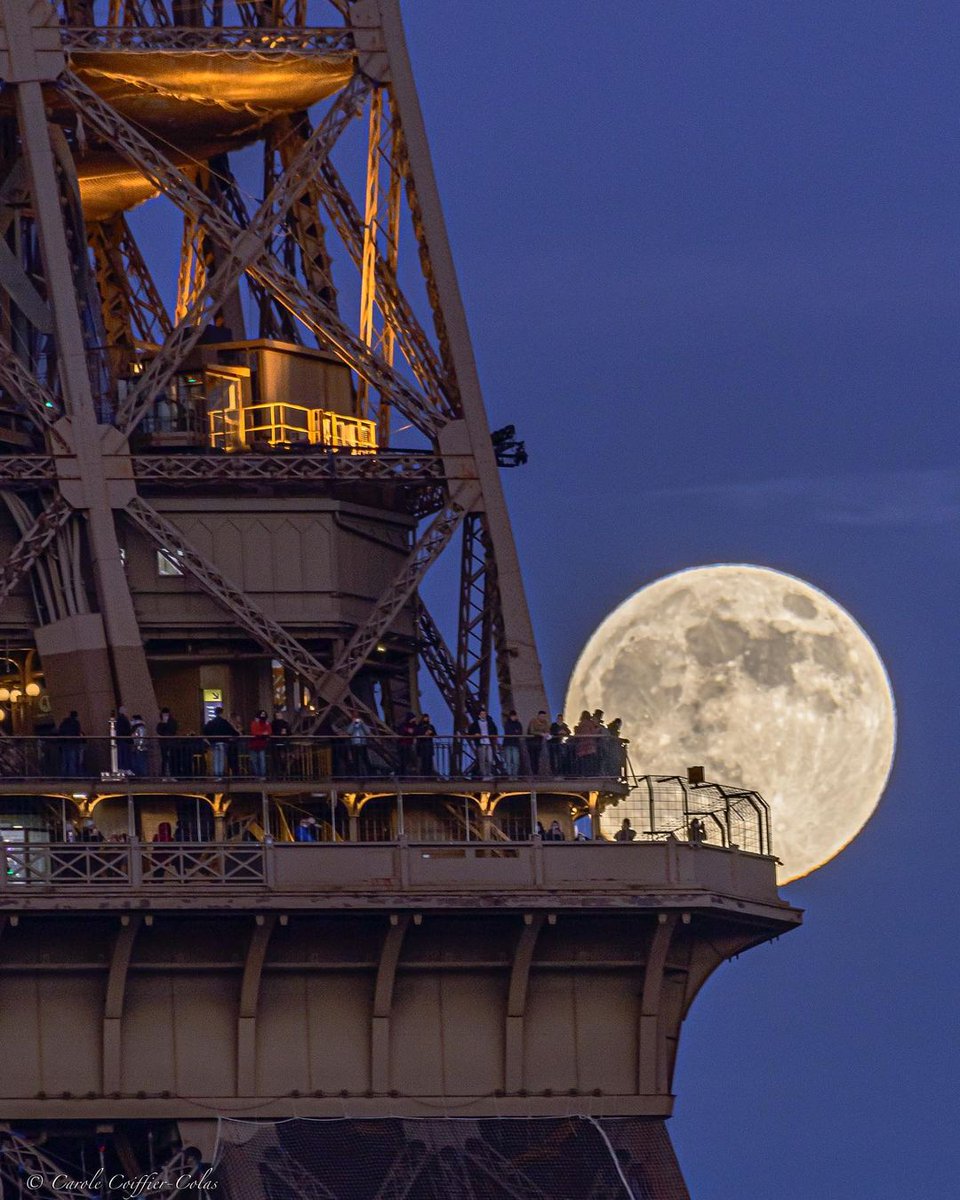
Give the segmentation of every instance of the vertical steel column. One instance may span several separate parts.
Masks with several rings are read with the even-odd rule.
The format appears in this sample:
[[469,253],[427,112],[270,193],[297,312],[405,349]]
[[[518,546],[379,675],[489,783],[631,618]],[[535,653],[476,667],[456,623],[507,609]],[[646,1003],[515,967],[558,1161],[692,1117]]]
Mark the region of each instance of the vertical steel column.
[[[540,666],[516,551],[482,397],[477,370],[430,157],[423,120],[402,27],[398,0],[354,0],[349,10],[361,50],[361,63],[390,83],[393,107],[402,129],[408,173],[408,196],[422,256],[429,271],[439,310],[434,313],[442,343],[445,335],[462,405],[462,417],[447,424],[438,435],[439,452],[448,458],[468,454],[475,462],[482,494],[475,511],[484,512],[498,572],[506,666],[502,681],[510,686],[506,700],[526,716],[547,707]],[[376,26],[383,39],[379,47],[375,39]]]
[[[102,428],[98,426],[56,173],[41,84],[57,77],[65,64],[61,50],[54,54],[48,48],[50,32],[59,35],[58,26],[32,26],[30,9],[19,0],[0,0],[0,12],[8,41],[3,72],[6,83],[15,90],[17,114],[43,261],[48,302],[52,311],[59,370],[70,429],[64,431],[75,455],[80,483],[75,504],[86,512],[93,572],[116,688],[121,698],[151,721],[157,708],[121,556],[112,510],[112,499],[102,456]],[[101,721],[105,714],[89,714]],[[42,7],[33,12],[42,19]]]

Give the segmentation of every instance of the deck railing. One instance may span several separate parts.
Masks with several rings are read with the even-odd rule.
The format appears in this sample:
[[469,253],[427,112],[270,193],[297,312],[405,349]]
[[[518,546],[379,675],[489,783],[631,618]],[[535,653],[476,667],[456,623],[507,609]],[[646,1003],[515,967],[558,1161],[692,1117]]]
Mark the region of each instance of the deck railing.
[[375,900],[387,893],[543,891],[555,899],[556,891],[621,890],[638,887],[675,888],[687,893],[696,882],[716,893],[775,892],[775,878],[768,858],[699,845],[697,859],[689,857],[691,846],[682,842],[641,840],[630,844],[597,841],[550,843],[536,837],[526,842],[413,842],[403,838],[391,843],[241,844],[92,844],[0,845],[0,901],[8,907],[34,900],[61,904],[64,897],[130,897],[181,897],[208,904],[219,893],[261,904],[263,897],[310,897],[311,904],[326,894],[340,903],[348,892]]
[[263,738],[192,734],[172,737],[0,737],[0,780],[115,779],[166,781],[199,779],[310,782],[337,780],[414,779],[516,780],[576,778],[621,781],[626,777],[625,743],[613,737],[572,737],[556,742],[525,736],[505,745],[502,737],[489,744],[469,735],[408,738],[397,736],[288,736]]

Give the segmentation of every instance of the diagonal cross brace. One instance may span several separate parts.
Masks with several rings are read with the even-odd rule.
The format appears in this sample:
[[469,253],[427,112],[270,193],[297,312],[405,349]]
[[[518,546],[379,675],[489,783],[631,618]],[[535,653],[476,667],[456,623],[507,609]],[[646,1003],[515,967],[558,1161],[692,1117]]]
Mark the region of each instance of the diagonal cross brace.
[[264,255],[266,241],[277,220],[277,213],[286,211],[306,185],[305,173],[312,163],[315,154],[326,155],[346,126],[355,116],[368,85],[357,76],[340,96],[267,196],[246,228],[236,227],[236,236],[226,250],[223,263],[210,277],[118,412],[120,424],[131,431],[149,411],[155,396],[162,392],[181,364],[203,335],[209,313],[219,308],[228,292],[256,261]]
[[[351,681],[414,592],[426,571],[443,551],[459,527],[476,498],[473,487],[469,485],[447,502],[421,535],[397,576],[382,595],[365,623],[358,628],[327,674],[324,692],[339,697],[347,691]],[[332,702],[314,719],[314,729],[328,715]]]
[[61,414],[61,404],[24,365],[2,332],[0,332],[0,383],[26,410],[29,415],[40,428],[52,427]]
[[453,715],[456,711],[457,683],[457,670],[455,661],[442,633],[422,600],[418,597],[416,603],[416,620],[420,654],[440,693]]
[[[175,551],[177,565],[184,567],[214,600],[233,615],[239,625],[257,642],[273,653],[299,676],[308,682],[312,690],[322,699],[327,700],[323,687],[329,673],[324,665],[294,637],[269,616],[188,542],[177,527],[141,498],[135,496],[124,511],[165,552]],[[379,717],[352,696],[349,705],[363,710],[368,719],[380,726]],[[340,695],[327,708],[340,706]]]
[[[376,250],[377,301],[420,385],[436,404],[444,410],[451,419],[459,414],[459,397],[453,392],[453,402],[445,398],[444,392],[451,393],[451,382],[444,383],[444,371],[409,302],[397,283],[395,275],[380,252]],[[328,158],[321,164],[317,182],[327,215],[337,231],[356,266],[360,269],[363,252],[363,219],[335,166]]]
[[0,608],[8,597],[27,575],[73,514],[74,509],[58,494],[39,515],[23,535],[0,570]]
[[[288,271],[267,254],[245,269],[252,279],[268,289],[283,306],[351,368],[378,390],[404,417],[431,437],[449,420],[430,406],[428,398],[416,392],[381,356],[371,351],[332,311],[324,306]],[[70,71],[63,72],[57,86],[96,131],[111,143],[184,212],[202,223],[206,233],[231,250],[245,233],[153,145]]]

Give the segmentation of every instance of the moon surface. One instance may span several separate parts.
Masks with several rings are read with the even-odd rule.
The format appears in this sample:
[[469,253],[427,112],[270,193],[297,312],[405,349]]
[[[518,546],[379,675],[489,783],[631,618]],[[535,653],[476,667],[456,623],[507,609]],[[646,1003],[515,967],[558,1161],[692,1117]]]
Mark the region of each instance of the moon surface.
[[[633,769],[639,774],[683,775],[688,765],[703,765],[709,781],[757,790],[770,805],[773,853],[781,860],[780,883],[800,878],[832,859],[860,832],[879,802],[892,766],[896,723],[892,691],[881,657],[857,622],[829,596],[797,578],[769,569],[744,565],[718,565],[692,569],[661,579],[635,593],[606,618],[587,643],[573,671],[566,698],[566,714],[571,726],[582,710],[604,709],[606,721],[620,715]],[[604,816],[604,832],[612,833],[630,806],[622,804]]]

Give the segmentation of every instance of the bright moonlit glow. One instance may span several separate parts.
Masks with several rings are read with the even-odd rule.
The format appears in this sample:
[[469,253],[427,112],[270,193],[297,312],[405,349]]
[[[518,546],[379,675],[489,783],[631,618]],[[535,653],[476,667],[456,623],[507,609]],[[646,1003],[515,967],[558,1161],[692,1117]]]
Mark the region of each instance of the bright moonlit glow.
[[[782,860],[781,882],[799,878],[833,858],[859,833],[879,802],[892,764],[895,740],[895,708],[886,669],[870,640],[849,614],[822,592],[799,579],[768,569],[739,564],[691,569],[660,580],[634,594],[607,617],[588,642],[573,671],[566,700],[568,719],[587,709],[603,708],[607,719],[622,716],[633,768],[640,774],[682,774],[687,766],[704,764],[708,780],[758,790],[770,804],[774,853]],[[613,808],[604,823],[620,824]]]

